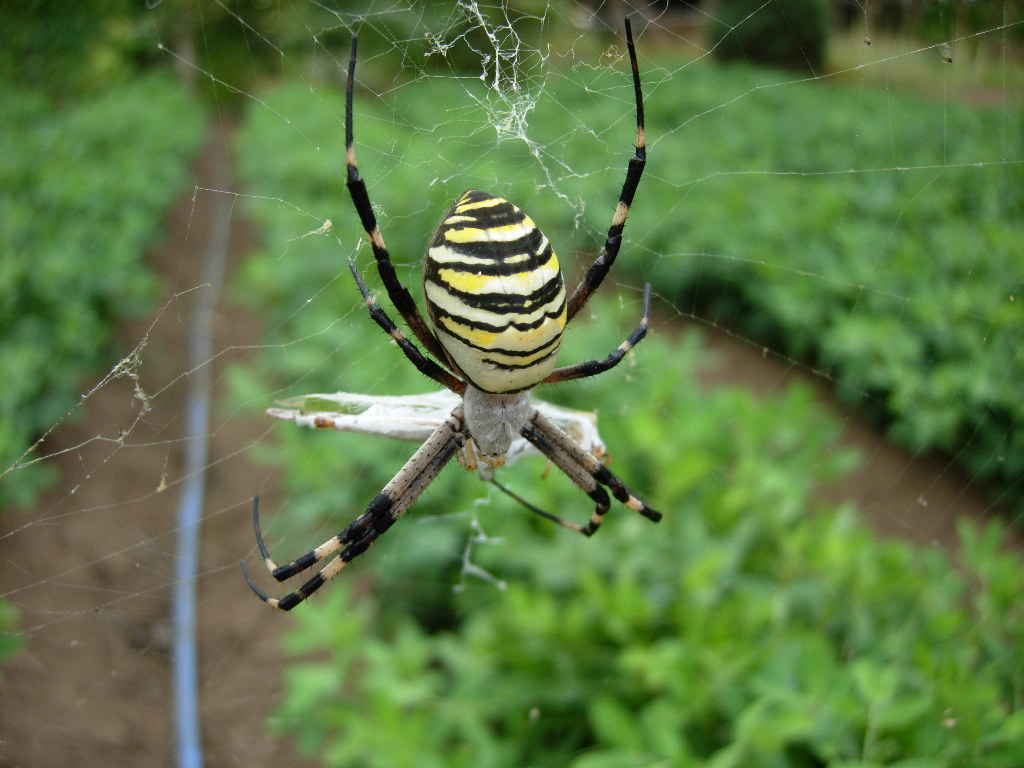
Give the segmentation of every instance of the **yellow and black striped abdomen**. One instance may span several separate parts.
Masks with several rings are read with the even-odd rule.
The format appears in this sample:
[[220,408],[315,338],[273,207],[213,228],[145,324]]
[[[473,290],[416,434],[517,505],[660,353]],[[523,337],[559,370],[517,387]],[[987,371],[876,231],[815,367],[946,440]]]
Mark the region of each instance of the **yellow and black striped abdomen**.
[[452,361],[476,388],[493,393],[517,392],[535,386],[553,370],[566,318],[566,297],[559,263],[546,237],[521,209],[501,198],[475,189],[464,193],[441,222],[428,249],[424,263],[425,302],[437,336]]

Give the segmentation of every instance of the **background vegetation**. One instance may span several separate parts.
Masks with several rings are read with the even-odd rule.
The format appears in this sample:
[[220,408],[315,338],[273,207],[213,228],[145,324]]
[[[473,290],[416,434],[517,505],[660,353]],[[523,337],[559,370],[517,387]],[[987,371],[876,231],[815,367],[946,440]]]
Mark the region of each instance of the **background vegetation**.
[[829,24],[829,2],[825,0],[790,0],[768,4],[760,3],[755,0],[733,0],[716,4],[713,16],[707,21],[707,32],[710,45],[716,57],[720,59],[787,67],[811,75],[820,74],[825,63]]
[[[0,402],[0,512],[12,506],[30,507],[55,474],[50,464],[35,461],[40,454],[25,452],[75,407],[83,393],[124,354],[115,341],[117,322],[152,311],[156,282],[144,256],[159,240],[165,213],[187,188],[187,165],[204,139],[204,109],[180,80],[167,73],[146,72],[144,63],[155,58],[157,40],[144,34],[124,2],[65,4],[42,2],[0,5],[0,102],[4,119],[0,147],[0,369],[3,373]],[[18,611],[9,603],[0,599],[0,660],[11,655],[23,644],[17,629]]]
[[[538,520],[492,489],[452,467],[375,551],[297,617],[287,689],[277,726],[329,765],[654,765],[1015,766],[1024,736],[1020,559],[1000,551],[1000,529],[962,527],[958,568],[944,554],[870,537],[851,510],[818,501],[856,459],[835,447],[836,428],[802,386],[762,401],[735,389],[700,392],[692,375],[705,358],[698,339],[660,320],[652,337],[614,374],[544,393],[567,405],[597,409],[619,473],[667,515],[658,527],[617,509],[597,539],[588,542]],[[1024,371],[1019,248],[1024,210],[1020,107],[979,109],[826,79],[797,84],[792,73],[683,61],[644,51],[653,160],[628,226],[631,241],[609,289],[566,339],[567,356],[601,357],[637,322],[639,285],[654,282],[660,307],[695,314],[828,372],[840,395],[864,408],[912,451],[948,451],[1011,508],[1024,473],[1019,382]],[[24,17],[9,19],[2,61],[34,90],[5,83],[0,208],[0,368],[6,375],[0,407],[3,468],[74,405],[82,378],[120,358],[109,346],[115,320],[148,309],[153,279],[141,265],[164,210],[184,188],[184,165],[202,137],[201,110],[183,88],[166,78],[134,75],[157,57],[139,12],[114,2],[100,16],[62,10],[45,47]],[[268,250],[249,258],[233,291],[261,314],[267,331],[261,356],[233,376],[233,397],[258,415],[275,391],[417,392],[426,385],[367,319],[344,268],[360,237],[342,187],[341,94],[308,74],[334,70],[349,35],[339,22],[309,25],[314,5],[294,15],[262,4],[206,12],[199,69],[239,84],[302,58],[312,29],[324,29],[308,69],[259,93],[238,138],[238,163]],[[525,56],[538,101],[510,106],[461,73],[459,55],[402,68],[393,41],[414,36],[397,15],[373,26],[361,89],[389,95],[358,102],[360,160],[407,283],[414,284],[423,241],[460,188],[427,180],[466,179],[545,212],[543,226],[567,263],[581,263],[606,228],[631,142],[630,87],[615,66],[560,72],[556,62]],[[283,427],[261,457],[282,470],[288,502],[265,515],[276,552],[303,552],[325,518],[358,508],[394,474],[403,445]],[[588,505],[562,478],[526,461],[504,477],[542,507],[582,518]],[[4,488],[4,504],[31,499],[33,476],[21,470]],[[948,18],[922,14],[921,34],[948,36]],[[509,585],[505,591],[468,574],[466,560]],[[267,33],[281,48],[245,44]],[[529,131],[503,120],[527,115]],[[329,235],[310,235],[330,216]]]
[[[677,303],[829,373],[841,398],[870,415],[897,442],[915,452],[939,451],[953,455],[970,476],[991,484],[997,498],[1020,515],[1020,478],[1024,476],[1024,430],[1020,429],[1021,403],[1014,382],[1024,375],[1024,311],[1019,243],[1024,242],[1024,165],[1001,162],[1024,151],[1024,125],[1020,110],[981,109],[841,86],[810,82],[771,87],[777,80],[763,70],[706,68],[687,73],[686,86],[653,101],[649,112],[653,135],[675,115],[704,114],[735,94],[743,99],[727,120],[700,119],[687,126],[686,141],[663,141],[657,146],[661,161],[703,181],[667,212],[641,204],[633,217],[653,258],[629,260],[624,266],[648,277]],[[649,200],[670,200],[668,187],[656,179]]]
[[[116,321],[151,310],[155,282],[143,256],[159,239],[164,213],[187,187],[186,161],[196,152],[203,135],[202,110],[175,78],[151,75],[100,89],[84,101],[53,101],[43,92],[0,81],[0,94],[6,117],[0,160],[4,181],[0,194],[0,365],[6,376],[0,392],[0,466],[7,468],[44,432],[73,408],[89,379],[119,354],[111,344]],[[0,505],[28,505],[47,474],[39,463],[16,471],[0,488]]]

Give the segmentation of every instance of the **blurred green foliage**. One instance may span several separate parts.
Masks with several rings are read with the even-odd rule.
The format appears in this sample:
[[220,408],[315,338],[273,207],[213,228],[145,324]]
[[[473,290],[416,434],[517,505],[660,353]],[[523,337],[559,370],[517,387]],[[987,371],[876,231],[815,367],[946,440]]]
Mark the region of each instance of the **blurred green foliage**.
[[[110,345],[116,320],[149,310],[153,297],[153,276],[141,257],[160,237],[161,216],[187,186],[186,163],[202,140],[203,122],[199,105],[171,78],[150,76],[94,93],[80,102],[56,106],[39,92],[0,82],[0,95],[7,119],[0,145],[0,366],[5,375],[0,394],[0,466],[7,468],[48,428],[76,406],[86,378],[114,358]],[[0,506],[29,503],[47,473],[36,463],[8,475],[0,491]]]
[[645,200],[673,199],[656,181],[642,192],[630,224],[643,233],[642,246],[656,256],[650,278],[663,292],[675,294],[677,303],[828,372],[842,398],[888,425],[892,439],[916,452],[940,450],[949,454],[977,481],[988,483],[1001,503],[1021,514],[1019,480],[1024,474],[1024,432],[1018,383],[1024,376],[1024,287],[1019,243],[1024,242],[1024,164],[1011,159],[1024,157],[1024,117],[1019,110],[980,109],[819,82],[788,83],[778,88],[759,71],[740,69],[710,72],[691,67],[674,99],[652,99],[649,136],[665,136],[679,116],[702,115],[735,95],[742,99],[723,113],[702,118],[656,142],[651,159],[700,182],[677,192],[671,206],[644,205]]
[[1024,18],[1024,7],[1015,3],[972,2],[962,3],[951,0],[931,0],[927,2],[883,3],[871,6],[848,3],[836,9],[836,22],[888,33],[895,32],[933,44],[957,40],[971,44],[974,38],[980,38],[981,45],[990,44],[994,39],[986,39],[986,33],[997,29],[999,45],[1019,46],[1024,39],[1024,29],[1020,23]]
[[[377,546],[297,612],[284,698],[274,723],[331,766],[798,766],[1016,766],[1024,728],[1020,557],[1001,551],[1001,529],[962,527],[959,570],[940,551],[875,539],[847,507],[832,508],[817,499],[856,459],[836,445],[837,428],[800,384],[764,401],[738,389],[699,390],[693,376],[705,359],[696,336],[656,324],[651,336],[615,372],[537,393],[568,406],[597,410],[618,473],[666,516],[657,527],[618,506],[595,538],[588,541],[533,516],[453,463]],[[929,361],[946,352],[961,369],[988,366],[990,352],[1020,370],[1019,351],[996,346],[1021,331],[1015,305],[1006,304],[1019,190],[1004,180],[1015,167],[959,167],[957,157],[998,158],[976,129],[1017,119],[924,104],[885,105],[869,92],[824,86],[773,88],[764,73],[691,67],[649,92],[651,162],[626,232],[632,236],[600,298],[569,328],[562,363],[605,355],[636,323],[642,280],[680,307],[693,307],[795,355],[829,358],[838,381],[889,369],[890,385],[931,387]],[[553,76],[530,114],[528,138],[515,132],[517,108],[462,81],[428,79],[389,95],[387,106],[362,91],[356,106],[357,155],[403,281],[417,287],[419,255],[440,214],[466,185],[489,189],[525,206],[560,249],[563,264],[590,258],[613,209],[630,144],[629,84],[596,70],[584,86]],[[286,85],[262,95],[238,137],[239,169],[269,249],[247,261],[234,294],[262,313],[270,335],[257,361],[232,375],[234,399],[260,411],[272,397],[337,390],[400,395],[433,388],[368,319],[344,264],[353,255],[374,284],[372,263],[343,187],[342,95]],[[271,548],[282,558],[305,551],[347,523],[390,478],[415,447],[377,438],[282,426],[257,450],[281,472],[285,498],[263,512]],[[530,459],[502,471],[502,480],[546,510],[585,520],[590,504],[565,478]],[[846,324],[863,324],[857,344],[890,354],[926,334],[929,358],[863,361],[831,337]],[[981,211],[990,237],[964,276],[962,240]],[[936,322],[985,342],[947,352]],[[915,418],[920,396],[890,411],[901,423]],[[945,130],[970,145],[933,152]],[[467,562],[509,585],[504,591],[470,573]],[[896,171],[895,161],[934,166],[930,171]],[[871,389],[869,403],[887,403],[888,391]],[[961,423],[973,414],[946,398]],[[1005,396],[999,379],[989,379],[992,398]]]
[[158,3],[138,3],[131,0],[81,0],[72,4],[57,0],[21,0],[16,3],[0,3],[0,70],[10,82],[57,99],[80,100],[84,94],[97,92],[133,78],[148,66],[166,57],[158,45],[190,29],[194,9],[192,2]]
[[116,13],[125,9],[129,3],[118,0],[88,0],[70,4],[52,0],[23,0],[22,2],[0,4],[0,70],[7,79],[35,90],[46,89],[51,92],[71,94],[88,85],[98,73],[95,66],[100,58],[92,55],[102,48],[109,28],[108,23]]
[[825,63],[829,28],[829,3],[825,0],[776,0],[766,3],[761,0],[730,0],[715,4],[714,12],[707,20],[707,32],[711,49],[716,57],[723,61],[739,61],[785,67],[816,75],[821,74]]
[[[12,657],[23,647],[25,640],[24,635],[16,631],[19,619],[18,609],[6,600],[0,598],[0,664]],[[0,667],[0,679],[2,679],[2,667]]]

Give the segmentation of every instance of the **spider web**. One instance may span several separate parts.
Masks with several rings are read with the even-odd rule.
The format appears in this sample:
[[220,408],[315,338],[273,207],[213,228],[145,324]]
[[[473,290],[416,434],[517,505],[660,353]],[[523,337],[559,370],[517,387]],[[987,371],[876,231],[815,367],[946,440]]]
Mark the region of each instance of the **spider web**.
[[[246,37],[242,66],[190,54],[168,18],[153,10],[166,68],[183,70],[227,113],[240,106],[242,118],[214,120],[189,193],[169,215],[167,241],[149,255],[163,292],[150,316],[122,323],[107,375],[100,372],[0,482],[15,482],[25,466],[53,466],[60,479],[31,508],[6,510],[0,523],[0,594],[16,611],[22,651],[4,667],[0,695],[0,763],[39,764],[60,755],[82,764],[174,762],[170,666],[172,599],[181,555],[177,509],[191,481],[202,480],[196,612],[204,754],[209,765],[292,761],[290,746],[263,734],[280,689],[280,637],[290,624],[251,598],[238,572],[238,560],[256,563],[249,513],[253,494],[261,494],[275,551],[292,552],[322,541],[362,507],[346,490],[377,470],[356,459],[369,437],[284,433],[261,414],[274,400],[329,388],[383,395],[412,393],[425,382],[407,377],[408,364],[367,321],[344,264],[351,255],[367,266],[368,250],[344,192],[341,85],[351,33],[360,33],[360,71],[355,104],[358,159],[403,279],[418,296],[417,254],[441,212],[469,185],[515,198],[548,231],[556,229],[570,281],[586,267],[605,235],[635,136],[631,86],[619,18],[632,9],[648,115],[649,161],[617,266],[603,287],[600,309],[623,337],[635,325],[643,282],[652,281],[656,299],[653,334],[671,339],[694,327],[717,361],[701,374],[707,387],[741,386],[769,396],[796,379],[810,383],[864,458],[857,475],[834,493],[856,501],[881,531],[953,548],[956,519],[1004,513],[1014,491],[990,494],[988,483],[958,460],[973,449],[970,435],[943,451],[894,446],[863,413],[909,411],[871,388],[860,388],[858,410],[837,399],[843,387],[832,370],[800,352],[818,321],[798,316],[762,335],[721,297],[719,279],[696,280],[678,292],[670,281],[709,262],[755,273],[798,294],[855,285],[862,299],[848,307],[849,317],[870,319],[880,297],[897,307],[895,326],[930,312],[971,320],[981,349],[996,335],[1017,339],[1018,357],[986,382],[994,389],[1019,386],[1024,261],[1003,282],[1002,314],[980,318],[948,296],[879,276],[913,209],[948,194],[956,170],[995,186],[1020,169],[1021,20],[1003,9],[982,26],[933,43],[884,33],[867,3],[858,3],[850,33],[836,37],[829,70],[766,75],[675,108],[679,82],[709,87],[697,74],[710,63],[711,47],[700,28],[716,19],[712,9],[671,4],[529,4],[530,12],[495,3],[441,4],[385,1],[348,11],[303,1],[271,19],[249,6],[201,3],[194,34],[206,47],[227,24]],[[720,229],[793,220],[767,198],[761,211],[727,210],[737,191],[779,176],[810,197],[824,177],[898,179],[903,193],[890,200],[861,201],[884,212],[890,237],[866,245],[864,261],[840,271],[792,262],[784,252],[765,252],[750,235],[731,250],[708,251],[696,235],[689,246],[664,248],[645,234],[701,226],[688,215],[695,201],[721,197]],[[720,148],[692,144],[699,129],[720,125],[723,141],[758,142],[759,126],[733,123],[749,102],[810,88],[823,114],[785,115],[798,145],[803,121],[826,119],[830,87],[887,102],[881,116],[865,107],[866,123],[833,126],[839,164],[776,167],[753,151],[738,165]],[[509,576],[482,568],[475,553],[505,546],[490,525],[512,502],[451,467],[404,523],[426,542],[456,542],[439,556],[453,589],[475,580],[500,586]],[[337,171],[311,199],[291,191],[258,188],[238,149],[239,119],[271,126],[289,143],[283,175]],[[245,295],[261,269],[304,275],[307,295],[264,313]],[[345,446],[298,478],[287,478],[274,443],[312,441]],[[981,125],[954,117],[965,104],[997,113],[996,154],[958,150]],[[942,147],[929,162],[912,161],[902,138],[911,124]],[[368,554],[386,564],[415,556],[423,573],[433,556],[398,544]],[[339,500],[335,519],[294,488],[323,486]],[[557,391],[560,402],[584,408],[597,382]],[[881,130],[892,138],[886,153],[860,148],[858,133]],[[556,101],[567,87],[587,94],[593,109],[567,110]],[[982,249],[964,254],[964,285],[985,271]],[[392,474],[413,449],[397,441],[381,451]],[[624,396],[605,418],[627,420],[647,407]],[[629,376],[658,376],[660,367],[639,350]],[[940,105],[939,120],[916,126],[919,100]],[[443,501],[470,483],[476,500],[450,509]],[[467,147],[481,159],[470,180],[462,163]],[[1005,415],[1007,434],[1022,429],[1020,409]],[[586,330],[572,330],[563,355],[586,341]],[[437,145],[433,155],[408,153],[426,137]],[[280,159],[271,152],[255,159],[272,170]],[[287,522],[271,523],[271,511],[289,510]],[[765,4],[742,22],[753,25],[767,10]],[[270,60],[272,75],[248,77]],[[709,154],[723,158],[708,165],[690,161]],[[38,733],[57,721],[61,736]],[[1007,460],[988,448],[991,463]]]

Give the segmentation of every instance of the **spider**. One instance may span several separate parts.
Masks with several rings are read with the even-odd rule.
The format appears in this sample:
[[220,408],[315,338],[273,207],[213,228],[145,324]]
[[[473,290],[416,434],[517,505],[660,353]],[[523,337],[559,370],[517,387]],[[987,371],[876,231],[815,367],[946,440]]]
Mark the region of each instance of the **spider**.
[[[603,249],[568,299],[558,261],[546,237],[520,208],[497,196],[474,189],[463,193],[441,221],[424,257],[423,289],[430,326],[396,274],[356,163],[353,139],[353,98],[357,37],[352,39],[347,81],[345,122],[347,187],[375,257],[379,274],[391,301],[428,355],[413,343],[376,302],[351,259],[348,266],[373,321],[394,340],[411,363],[424,374],[462,399],[353,523],[311,551],[280,567],[271,559],[260,530],[257,496],[252,513],[258,548],[274,578],[282,582],[331,557],[315,575],[285,597],[273,598],[259,589],[242,563],[244,577],[255,594],[273,607],[288,611],[308,598],[393,525],[454,456],[540,515],[588,537],[597,531],[610,505],[609,493],[627,507],[656,523],[662,518],[595,457],[530,403],[530,390],[536,386],[596,375],[614,367],[647,333],[651,286],[645,287],[641,322],[607,358],[555,368],[555,360],[564,328],[575,317],[607,275],[619,251],[626,218],[645,165],[646,157],[642,92],[630,21],[624,20],[634,90],[637,128],[636,143]],[[590,519],[582,526],[536,508],[499,484],[492,478],[517,434],[531,443],[596,504]]]

